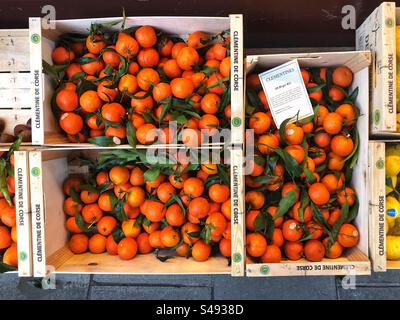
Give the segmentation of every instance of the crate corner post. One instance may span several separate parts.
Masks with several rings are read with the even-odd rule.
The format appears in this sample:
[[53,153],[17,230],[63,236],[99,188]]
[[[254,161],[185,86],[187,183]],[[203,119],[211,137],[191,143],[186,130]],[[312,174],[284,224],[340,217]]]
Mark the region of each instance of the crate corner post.
[[31,83],[32,115],[32,145],[44,145],[43,105],[43,82],[42,61],[42,41],[41,22],[41,18],[37,17],[31,17],[29,20],[29,32],[30,54],[30,69]]
[[16,182],[16,202],[17,224],[18,246],[18,273],[20,277],[29,277],[33,275],[32,266],[32,244],[31,221],[29,185],[29,174],[28,155],[28,151],[15,151],[14,154],[15,163],[14,170],[14,175]]
[[40,151],[34,151],[29,153],[30,183],[32,226],[32,245],[33,267],[33,273],[35,277],[46,277],[45,234],[44,230],[45,223],[44,200],[42,174],[43,174],[42,161],[42,155]]

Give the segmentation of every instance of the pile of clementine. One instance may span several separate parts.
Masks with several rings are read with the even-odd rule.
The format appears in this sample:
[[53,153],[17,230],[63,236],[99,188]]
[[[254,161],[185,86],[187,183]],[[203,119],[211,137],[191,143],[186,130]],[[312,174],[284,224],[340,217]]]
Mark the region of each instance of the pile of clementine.
[[19,142],[16,142],[9,152],[1,152],[0,157],[0,185],[5,186],[0,189],[0,260],[4,265],[2,266],[2,270],[10,270],[9,267],[16,268],[18,264],[17,237],[16,221],[15,196],[14,162],[14,158],[13,151],[19,146],[20,141],[16,140]]
[[246,220],[247,233],[246,246],[248,255],[265,263],[279,263],[282,259],[297,260],[304,258],[314,262],[321,261],[324,257],[334,259],[342,256],[348,248],[356,246],[359,241],[359,232],[353,223],[358,211],[358,201],[355,190],[351,188],[352,169],[357,161],[359,143],[356,123],[360,112],[354,103],[358,90],[350,92],[349,88],[353,80],[353,73],[349,68],[343,66],[332,69],[322,68],[300,69],[314,109],[314,116],[300,120],[296,118],[285,121],[278,130],[273,120],[265,94],[261,87],[258,74],[250,74],[247,79],[247,103],[248,127],[254,130],[255,138],[255,158],[251,165],[251,174],[246,177],[246,194],[245,198],[247,207]]
[[196,168],[181,164],[170,166],[164,166],[154,174],[154,169],[132,163],[133,164],[115,165],[107,169],[103,167],[95,172],[89,178],[77,175],[68,177],[64,182],[63,189],[66,196],[63,207],[67,216],[66,227],[71,234],[69,249],[76,254],[81,254],[89,251],[94,254],[106,253],[119,256],[123,260],[131,260],[138,254],[148,254],[154,251],[161,260],[166,257],[159,257],[159,248],[169,253],[167,257],[174,256],[191,257],[197,261],[206,261],[214,251],[218,251],[227,258],[231,256],[231,214],[229,181],[220,180],[219,172],[223,165],[204,164]]
[[[71,142],[89,142],[104,146],[127,142],[132,145],[138,144],[147,145],[155,142],[166,143],[178,142],[175,136],[181,135],[179,141],[191,145],[198,145],[207,138],[201,135],[201,130],[208,132],[229,124],[230,112],[230,93],[229,84],[230,68],[229,37],[226,32],[216,35],[210,35],[200,31],[189,34],[186,40],[164,34],[151,26],[145,26],[122,29],[118,32],[107,30],[103,25],[93,24],[89,35],[60,35],[58,46],[52,52],[53,66],[45,64],[45,72],[55,79],[56,88],[52,101],[52,108],[61,128],[67,135]],[[169,121],[177,121],[177,129],[170,129],[168,125]]]

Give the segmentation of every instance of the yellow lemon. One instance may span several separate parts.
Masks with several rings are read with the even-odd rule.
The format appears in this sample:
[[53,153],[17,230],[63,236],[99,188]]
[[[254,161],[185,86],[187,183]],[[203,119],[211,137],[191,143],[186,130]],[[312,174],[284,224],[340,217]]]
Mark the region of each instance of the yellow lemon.
[[396,55],[399,60],[400,58],[400,25],[396,26]]
[[[396,116],[396,131],[399,132],[400,132],[400,113],[397,113]],[[399,109],[400,107],[400,97],[398,97],[397,100],[397,105]],[[398,82],[399,81],[400,82],[400,74],[396,77],[399,78]],[[398,88],[398,92],[400,92],[400,88]]]
[[394,145],[390,145],[386,150],[386,157],[385,161],[386,169],[386,177],[391,177],[396,176],[399,174],[400,170],[400,144],[396,144]]
[[399,260],[400,258],[400,236],[387,236],[386,239],[386,243],[387,259],[390,260]]

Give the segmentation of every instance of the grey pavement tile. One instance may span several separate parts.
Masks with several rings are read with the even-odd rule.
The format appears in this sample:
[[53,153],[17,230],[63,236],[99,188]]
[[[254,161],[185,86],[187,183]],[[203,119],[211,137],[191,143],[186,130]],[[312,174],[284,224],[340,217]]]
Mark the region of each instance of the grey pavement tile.
[[212,286],[212,276],[208,275],[178,275],[180,276],[172,275],[93,275],[93,285],[99,285],[112,283],[126,285],[124,284],[135,285],[147,284],[160,285],[188,286]]
[[55,289],[49,289],[47,290],[35,287],[33,283],[40,283],[41,279],[22,278],[18,279],[17,275],[4,274],[0,276],[0,299],[4,300],[29,299],[39,300],[67,299],[86,299],[89,291],[90,277],[89,275],[56,275]]
[[400,287],[356,287],[356,289],[344,289],[340,287],[338,289],[338,298],[341,300],[400,300]]
[[108,286],[92,286],[90,289],[89,299],[94,300],[118,300],[147,299],[168,300],[172,299],[185,300],[197,300],[201,299],[208,300],[212,298],[212,289],[207,287],[171,287],[163,286],[165,287],[151,286],[120,286],[110,285]]
[[[357,285],[366,286],[400,286],[400,270],[387,270],[387,272],[372,273],[372,275],[370,276],[356,276],[355,280],[356,284],[357,287]],[[342,277],[338,277],[337,279],[338,285],[339,287],[341,282]]]
[[293,299],[298,300],[313,299],[328,300],[337,299],[336,286],[334,277],[286,277],[264,278],[233,278],[229,276],[219,277],[215,277],[214,296],[216,300],[227,299],[239,299],[243,300],[252,299],[258,300],[267,299]]

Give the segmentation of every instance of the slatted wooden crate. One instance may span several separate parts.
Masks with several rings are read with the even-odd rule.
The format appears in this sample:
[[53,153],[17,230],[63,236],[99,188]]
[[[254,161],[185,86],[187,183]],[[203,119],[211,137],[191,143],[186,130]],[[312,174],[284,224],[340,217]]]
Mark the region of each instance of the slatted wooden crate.
[[72,172],[76,173],[76,168],[68,167],[68,156],[78,155],[94,159],[102,149],[59,148],[55,149],[43,149],[35,151],[29,153],[30,183],[32,214],[32,248],[34,276],[41,277],[45,276],[49,271],[57,273],[86,273],[109,274],[229,274],[232,270],[224,256],[212,256],[207,262],[197,262],[192,259],[176,257],[165,262],[159,261],[154,254],[137,255],[133,260],[123,261],[117,256],[111,256],[106,253],[102,254],[94,254],[88,253],[76,255],[70,251],[67,244],[69,236],[65,226],[65,214],[63,210],[64,195],[62,187],[64,179]]
[[[0,30],[0,119],[5,120],[5,127],[3,133],[14,135],[14,127],[19,124],[26,124],[31,117],[32,107],[31,109],[32,101],[31,96],[29,52],[29,29],[22,29],[4,30]],[[0,145],[9,145],[12,143],[0,143]]]
[[[361,110],[362,117],[358,118],[358,129],[360,136],[360,146],[358,164],[354,167],[352,187],[357,191],[360,205],[358,215],[355,222],[360,232],[360,241],[358,245],[345,253],[343,257],[336,259],[324,259],[320,262],[310,262],[304,259],[293,261],[286,260],[279,263],[255,263],[248,258],[246,265],[246,276],[285,276],[308,275],[366,275],[371,273],[368,238],[369,227],[367,186],[368,148],[369,131],[368,118],[369,93],[368,72],[371,56],[369,52],[335,52],[323,53],[289,54],[255,55],[246,57],[245,71],[249,72],[257,66],[266,70],[294,59],[297,59],[301,67],[330,67],[346,65],[354,72],[354,79],[350,91],[358,86],[359,91],[356,103]],[[243,246],[243,256],[245,256],[245,250]]]
[[[104,18],[69,20],[55,21],[56,29],[42,29],[41,18],[29,18],[29,31],[31,40],[30,47],[30,66],[32,81],[34,85],[34,94],[31,98],[35,105],[35,116],[33,120],[34,131],[32,140],[35,144],[51,146],[70,146],[87,147],[91,144],[77,144],[69,142],[66,135],[61,130],[57,121],[51,111],[51,98],[54,91],[49,78],[42,72],[42,59],[52,65],[51,54],[58,36],[65,32],[82,33],[87,33],[91,23],[109,23],[122,18]],[[192,32],[200,30],[210,34],[216,34],[229,29],[231,34],[231,53],[232,57],[231,72],[236,77],[231,79],[231,107],[232,117],[240,117],[240,111],[237,105],[243,101],[239,98],[242,93],[243,81],[242,75],[243,39],[242,15],[231,15],[227,17],[126,17],[125,28],[144,25],[150,25],[168,34],[185,38]],[[243,127],[243,123],[236,124]],[[215,145],[222,145],[218,141]],[[113,27],[116,31],[118,26]]]

